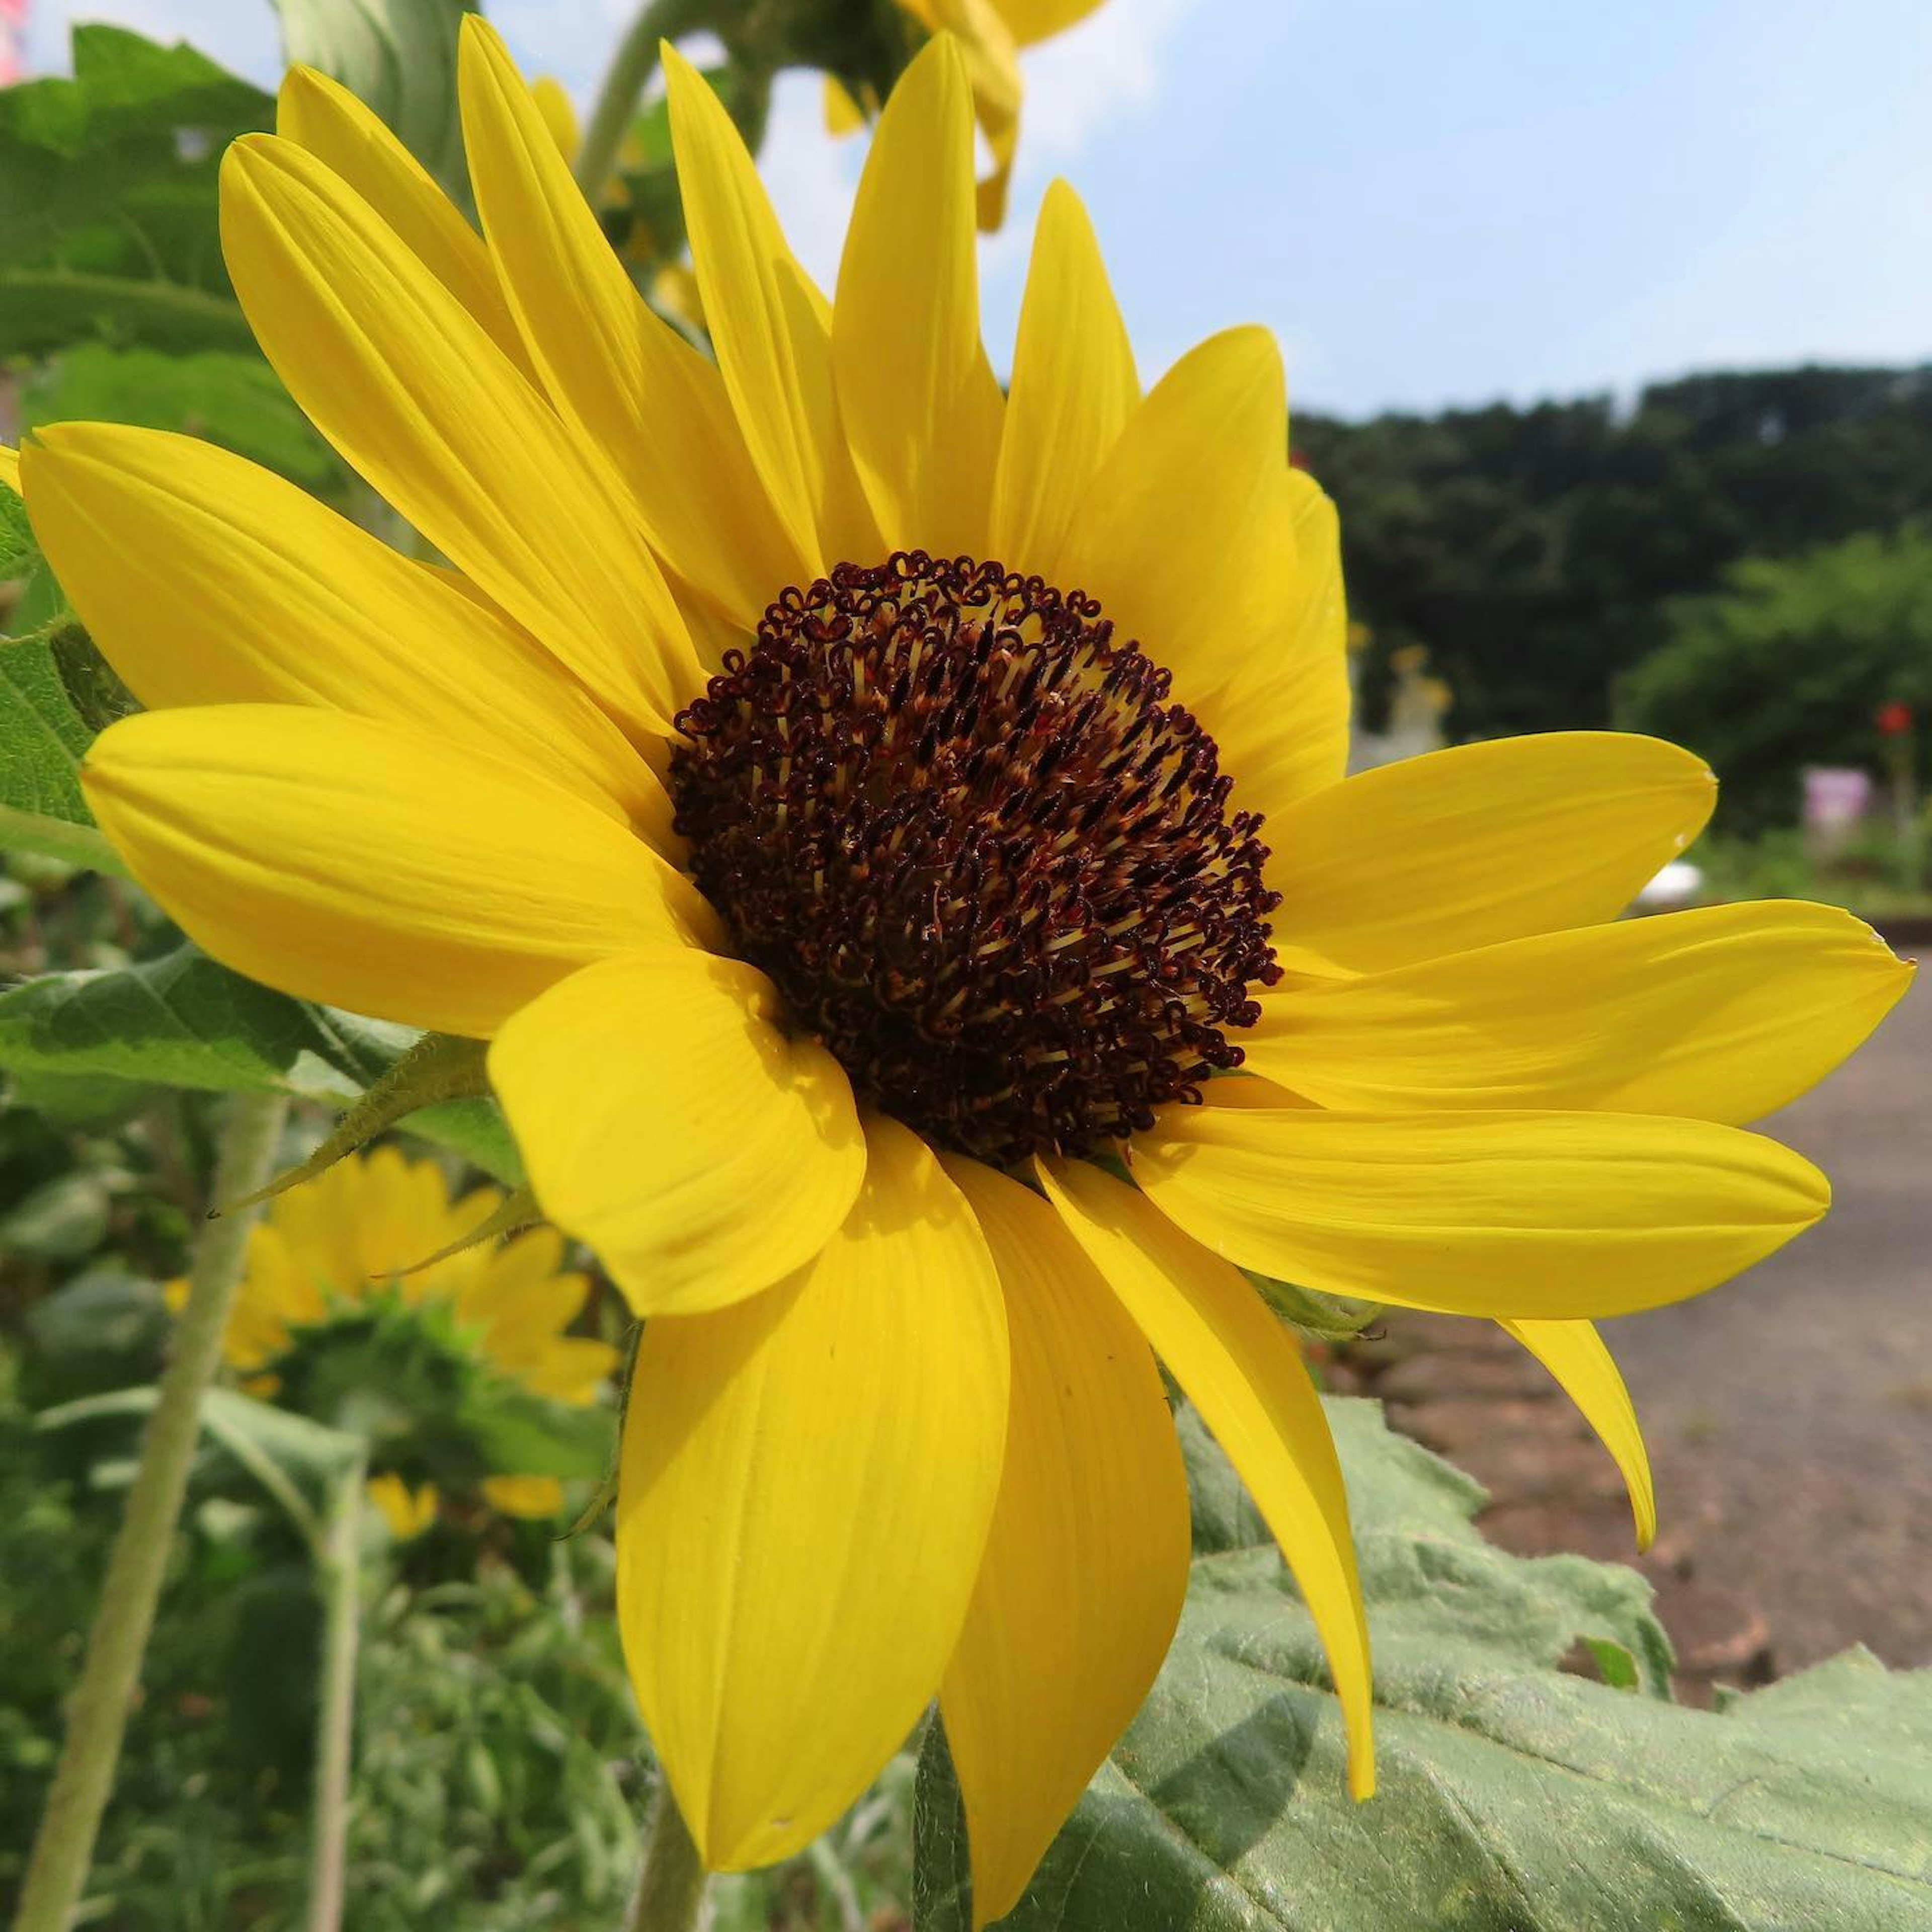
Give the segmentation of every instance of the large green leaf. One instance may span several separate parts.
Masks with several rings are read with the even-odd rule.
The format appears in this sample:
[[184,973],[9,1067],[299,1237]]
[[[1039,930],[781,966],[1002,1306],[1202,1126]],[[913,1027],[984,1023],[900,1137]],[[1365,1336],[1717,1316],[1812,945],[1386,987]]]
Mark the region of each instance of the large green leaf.
[[[1471,1523],[1480,1492],[1450,1467],[1388,1431],[1372,1403],[1328,1402],[1349,1483],[1376,1654],[1381,1795],[1359,1807],[1346,1796],[1340,1717],[1307,1613],[1232,1472],[1189,1418],[1184,1427],[1196,1498],[1196,1556],[1186,1607],[1169,1658],[1142,1712],[1092,1785],[1006,1926],[1022,1932],[1905,1932],[1932,1927],[1932,1671],[1896,1675],[1857,1652],[1710,1714],[1673,1705],[1655,1688],[1668,1652],[1635,1574],[1570,1557],[1521,1559],[1488,1546]],[[970,1923],[964,1828],[938,1726],[922,1761],[918,1932],[964,1932]],[[1652,1689],[1616,1689],[1557,1668],[1579,1637],[1610,1645],[1620,1675],[1649,1679]]]
[[117,872],[124,869],[110,845],[94,827],[80,790],[78,768],[94,733],[76,711],[62,674],[57,638],[0,638],[0,849],[22,850],[80,866]]
[[461,200],[466,194],[462,139],[455,86],[458,35],[463,14],[474,9],[463,0],[273,0],[282,23],[284,50],[290,63],[312,65],[340,81],[376,110],[436,178]]
[[234,134],[271,124],[274,106],[268,96],[185,46],[163,46],[118,27],[81,26],[74,32],[74,78],[43,79],[0,92],[0,355],[45,352],[91,334],[178,347],[240,345],[247,340],[220,257],[214,184],[222,148]]
[[[44,975],[0,994],[0,1069],[68,1076],[108,1075],[119,1079],[210,1091],[278,1090],[333,1106],[352,1102],[418,1037],[413,1030],[292,999],[235,974],[186,943],[170,953],[137,965]],[[425,1109],[407,1120],[406,1128],[448,1145],[500,1177],[515,1182],[521,1175],[512,1142],[494,1104],[460,1100]]]

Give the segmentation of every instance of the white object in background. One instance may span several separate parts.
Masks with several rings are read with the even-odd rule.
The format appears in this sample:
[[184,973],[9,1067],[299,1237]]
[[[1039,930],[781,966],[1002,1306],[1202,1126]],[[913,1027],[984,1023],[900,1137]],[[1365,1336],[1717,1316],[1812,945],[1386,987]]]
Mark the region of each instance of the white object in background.
[[1638,904],[1648,907],[1676,907],[1687,905],[1696,898],[1702,886],[1703,875],[1700,867],[1688,861],[1679,860],[1667,862],[1639,892]]

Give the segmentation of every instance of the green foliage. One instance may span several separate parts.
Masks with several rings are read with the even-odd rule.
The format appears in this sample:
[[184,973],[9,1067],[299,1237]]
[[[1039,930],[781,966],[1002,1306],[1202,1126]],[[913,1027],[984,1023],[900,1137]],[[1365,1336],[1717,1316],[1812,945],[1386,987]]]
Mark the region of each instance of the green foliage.
[[428,169],[460,202],[466,197],[461,129],[454,81],[461,16],[474,9],[464,0],[273,0],[281,21],[285,54],[290,64],[311,65],[344,84],[383,118]]
[[1678,739],[1699,751],[1720,772],[1728,824],[1788,824],[1798,815],[1798,767],[1808,764],[1872,766],[1881,760],[1874,713],[1887,700],[1901,699],[1914,708],[1923,748],[1932,752],[1932,538],[1912,529],[1892,536],[1865,533],[1783,560],[1753,560],[1732,567],[1720,592],[1672,606],[1666,641],[1631,673],[1623,687],[1624,717],[1634,728]]
[[[1387,1431],[1372,1404],[1328,1402],[1348,1480],[1376,1665],[1381,1795],[1359,1807],[1346,1796],[1340,1721],[1311,1622],[1250,1502],[1191,1418],[1184,1430],[1196,1504],[1196,1565],[1179,1635],[1148,1702],[1090,1787],[1006,1925],[1020,1932],[1114,1932],[1128,1925],[1216,1932],[1624,1932],[1635,1926],[1762,1932],[1789,1925],[1879,1932],[1932,1924],[1932,1672],[1896,1676],[1858,1652],[1708,1714],[1667,1700],[1668,1646],[1634,1573],[1573,1557],[1520,1559],[1487,1546],[1470,1522],[1480,1492],[1449,1466]],[[920,1932],[958,1932],[970,1924],[963,1820],[937,1726],[922,1762],[916,1871]],[[1609,1682],[1595,1684],[1557,1667],[1579,1637],[1604,1648]]]
[[58,630],[37,625],[38,634],[0,640],[0,850],[20,850],[82,867],[113,872],[124,871],[118,856],[96,829],[81,792],[78,773],[82,758],[94,734],[70,700],[56,648]]
[[220,150],[235,134],[272,124],[271,99],[184,45],[166,48],[121,28],[82,26],[74,31],[74,78],[34,80],[0,92],[0,356],[61,350],[89,336],[175,348],[245,349],[249,339],[222,263],[216,225],[214,184]]
[[1628,413],[1606,399],[1379,418],[1355,425],[1304,414],[1294,422],[1295,445],[1339,505],[1352,609],[1374,632],[1365,677],[1366,713],[1376,722],[1390,652],[1420,641],[1456,694],[1449,728],[1459,737],[1609,724],[1618,680],[1659,643],[1670,599],[1714,590],[1727,566],[1748,556],[1779,556],[1932,514],[1932,370],[1803,368],[1750,374],[1701,376],[1647,388]]

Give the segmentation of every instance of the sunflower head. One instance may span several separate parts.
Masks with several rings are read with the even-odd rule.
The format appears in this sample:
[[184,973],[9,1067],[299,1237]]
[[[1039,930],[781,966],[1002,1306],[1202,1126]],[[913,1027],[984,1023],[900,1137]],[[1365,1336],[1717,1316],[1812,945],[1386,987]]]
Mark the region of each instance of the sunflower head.
[[246,1269],[224,1342],[224,1355],[253,1394],[364,1438],[375,1472],[370,1493],[398,1535],[417,1534],[434,1519],[441,1498],[460,1509],[478,1499],[502,1514],[554,1516],[562,1499],[555,1475],[495,1467],[506,1403],[538,1424],[549,1404],[590,1405],[616,1365],[616,1352],[602,1341],[566,1334],[585,1302],[587,1278],[562,1268],[562,1241],[553,1229],[532,1230],[500,1246],[471,1246],[420,1268],[415,1264],[464,1239],[501,1204],[494,1188],[475,1189],[452,1203],[440,1168],[387,1146],[341,1160],[316,1180],[279,1195],[250,1237]]

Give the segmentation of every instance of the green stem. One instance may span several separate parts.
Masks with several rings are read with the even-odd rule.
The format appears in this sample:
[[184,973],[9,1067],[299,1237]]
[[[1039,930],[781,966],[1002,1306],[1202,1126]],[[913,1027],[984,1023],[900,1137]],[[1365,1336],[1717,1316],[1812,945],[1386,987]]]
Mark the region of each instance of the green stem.
[[704,1923],[707,1876],[667,1780],[662,1780],[646,1833],[643,1866],[626,1924],[626,1932],[695,1932]]
[[592,203],[614,170],[619,152],[644,89],[658,65],[660,41],[691,31],[700,22],[704,8],[692,0],[652,0],[642,8],[616,50],[601,87],[575,160],[575,178]]
[[319,1556],[319,1576],[324,1604],[323,1643],[315,1760],[307,1932],[339,1932],[344,1907],[361,1589],[360,1550],[366,1463],[358,1454],[335,1476]]
[[[88,1636],[80,1684],[69,1706],[68,1732],[27,1871],[14,1932],[67,1932],[85,1886],[154,1615],[198,1432],[201,1400],[220,1361],[221,1341],[244,1266],[251,1216],[240,1215],[206,1223],[194,1249],[188,1297],[175,1330],[172,1354],[143,1438],[140,1462]],[[288,1104],[281,1095],[249,1096],[233,1100],[222,1135],[213,1192],[216,1200],[231,1199],[258,1188],[272,1166]]]

